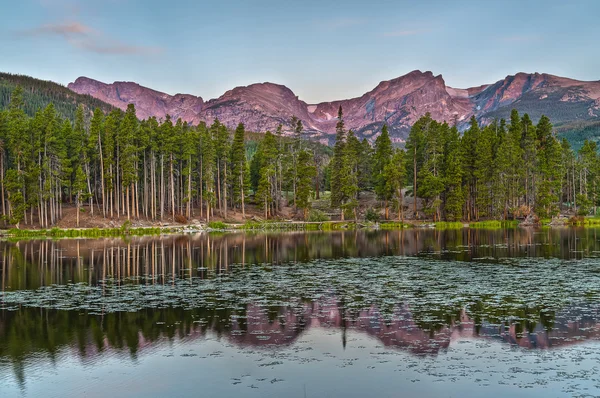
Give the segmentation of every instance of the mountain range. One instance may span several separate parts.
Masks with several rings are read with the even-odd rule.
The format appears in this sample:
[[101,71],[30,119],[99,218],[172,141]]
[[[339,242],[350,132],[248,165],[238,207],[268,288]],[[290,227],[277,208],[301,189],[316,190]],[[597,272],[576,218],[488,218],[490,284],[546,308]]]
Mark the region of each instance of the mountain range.
[[542,114],[548,115],[557,127],[568,130],[571,126],[589,126],[600,122],[600,81],[582,81],[541,73],[516,73],[494,83],[463,89],[448,87],[441,75],[416,70],[403,76],[379,83],[374,89],[356,98],[312,104],[302,101],[286,86],[270,83],[262,83],[233,88],[218,98],[206,101],[201,97],[188,94],[171,95],[145,87],[133,82],[116,82],[109,84],[86,77],[80,77],[66,87],[77,93],[88,95],[123,110],[130,103],[135,104],[138,116],[143,119],[152,116],[163,119],[167,114],[193,124],[203,121],[210,123],[216,118],[232,129],[242,121],[249,131],[263,132],[267,130],[274,131],[280,123],[284,126],[284,131],[291,131],[290,119],[294,115],[301,120],[308,136],[326,143],[333,141],[339,105],[343,108],[345,125],[359,136],[372,140],[376,137],[384,123],[389,126],[391,135],[396,142],[402,142],[406,137],[412,124],[428,111],[434,119],[458,124],[463,129],[472,115],[484,124],[496,118],[507,118],[513,108],[530,115],[535,122]]

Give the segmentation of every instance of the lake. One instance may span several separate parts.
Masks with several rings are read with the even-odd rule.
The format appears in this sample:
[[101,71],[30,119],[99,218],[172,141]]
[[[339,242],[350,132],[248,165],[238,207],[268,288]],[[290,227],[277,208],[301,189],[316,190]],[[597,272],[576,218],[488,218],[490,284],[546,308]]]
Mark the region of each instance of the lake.
[[600,229],[588,228],[524,229],[490,230],[479,229],[265,233],[192,234],[122,239],[87,239],[0,241],[0,397],[190,397],[363,397],[371,394],[380,397],[600,397]]

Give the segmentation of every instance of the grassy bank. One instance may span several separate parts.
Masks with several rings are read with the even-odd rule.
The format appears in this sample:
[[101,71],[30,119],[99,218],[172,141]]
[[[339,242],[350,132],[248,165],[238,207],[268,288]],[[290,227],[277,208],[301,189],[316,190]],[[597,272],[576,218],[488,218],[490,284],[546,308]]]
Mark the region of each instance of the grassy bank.
[[114,237],[133,236],[156,235],[163,233],[173,232],[171,230],[157,227],[150,227],[148,228],[100,228],[78,229],[61,229],[57,228],[49,229],[30,230],[24,229],[10,229],[2,234],[8,237],[21,239],[38,238],[91,238]]
[[[0,231],[0,235],[11,239],[60,238],[95,238],[157,235],[170,233],[207,231],[212,232],[247,231],[278,231],[283,232],[290,231],[338,231],[362,229],[367,230],[392,230],[414,228],[459,229],[465,228],[482,229],[496,229],[515,228],[519,226],[519,221],[503,221],[492,220],[467,223],[463,222],[412,222],[404,223],[395,221],[375,222],[335,221],[311,222],[273,221],[250,221],[243,224],[226,223],[221,221],[211,222],[204,226],[139,227],[135,228],[124,225],[119,228],[89,228],[67,229],[54,228],[50,229],[12,229]],[[600,227],[600,217],[575,217],[567,221],[564,226]],[[540,220],[540,227],[552,227],[549,220]]]
[[491,220],[487,221],[481,221],[477,222],[469,223],[469,228],[495,229],[510,228],[514,228],[519,226],[519,221],[514,220],[512,221],[506,221]]
[[572,217],[568,222],[569,225],[578,226],[600,226],[600,216],[596,216],[594,217]]
[[318,230],[328,231],[355,229],[364,224],[358,224],[354,222],[340,221],[308,222],[269,221],[259,222],[252,221],[241,225],[239,228],[246,231],[320,231]]

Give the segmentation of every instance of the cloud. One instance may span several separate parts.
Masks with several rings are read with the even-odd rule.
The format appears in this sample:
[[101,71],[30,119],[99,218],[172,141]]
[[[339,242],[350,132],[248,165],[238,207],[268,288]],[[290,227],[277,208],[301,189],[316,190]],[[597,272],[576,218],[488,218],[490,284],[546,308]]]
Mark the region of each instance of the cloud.
[[428,30],[422,29],[415,29],[413,30],[400,30],[396,31],[386,32],[383,35],[386,37],[397,37],[412,36],[428,32]]
[[68,40],[70,44],[78,48],[99,54],[128,55],[157,55],[163,52],[163,49],[159,47],[154,47],[130,45],[116,41],[109,40],[101,41],[90,40],[86,38],[81,40],[75,39],[70,39]]
[[95,34],[91,28],[78,22],[68,22],[70,23],[56,24],[47,24],[34,28],[18,32],[17,35],[23,37],[29,37],[53,35],[58,35],[67,38],[71,38],[77,36],[86,36]]
[[46,38],[54,36],[63,39],[73,47],[98,54],[113,55],[155,55],[161,53],[162,49],[158,47],[154,47],[131,45],[109,37],[103,33],[84,24],[76,21],[51,24],[46,24],[30,29],[17,32],[17,37],[22,38]]

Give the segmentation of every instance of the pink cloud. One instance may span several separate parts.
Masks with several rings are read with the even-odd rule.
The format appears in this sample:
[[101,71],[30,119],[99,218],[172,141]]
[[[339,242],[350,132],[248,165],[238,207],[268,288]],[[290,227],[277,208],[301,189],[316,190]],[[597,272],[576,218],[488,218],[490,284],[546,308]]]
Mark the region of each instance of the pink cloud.
[[154,55],[162,52],[162,48],[135,45],[124,43],[118,40],[110,38],[101,32],[91,27],[77,21],[51,24],[46,24],[30,29],[18,32],[16,37],[25,38],[29,38],[33,37],[46,38],[53,36],[63,38],[68,43],[76,48],[99,54],[128,55]]

